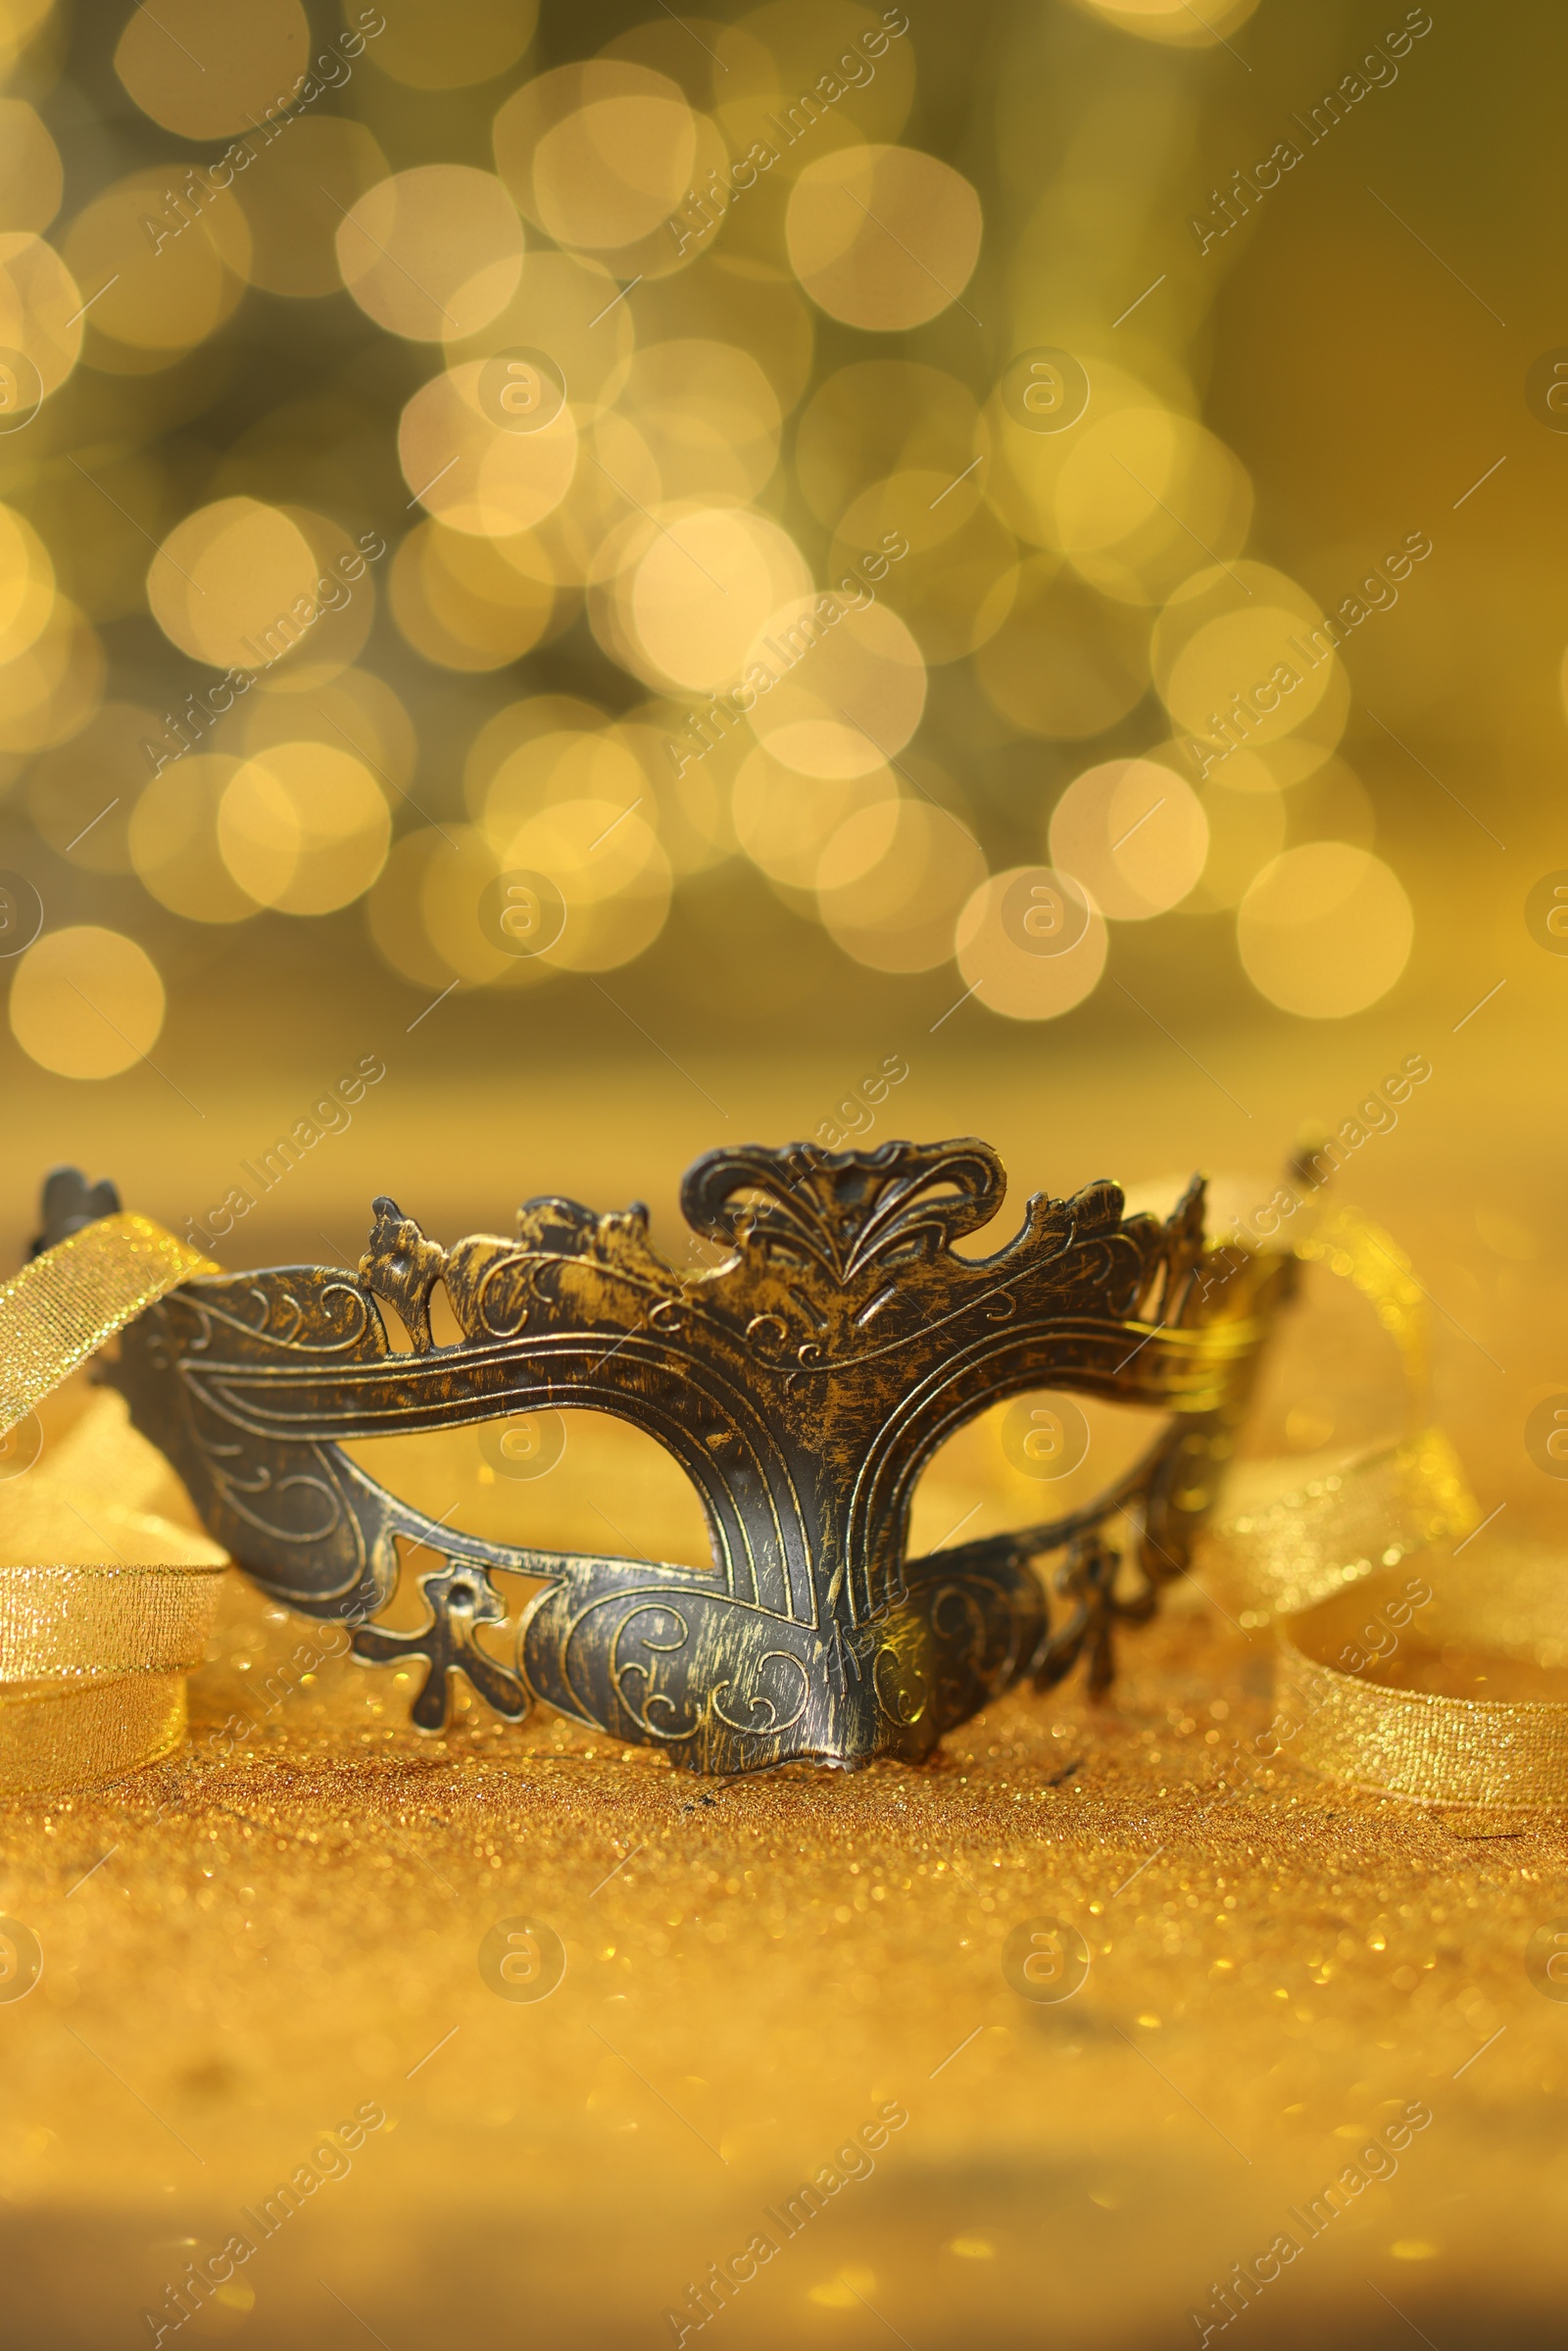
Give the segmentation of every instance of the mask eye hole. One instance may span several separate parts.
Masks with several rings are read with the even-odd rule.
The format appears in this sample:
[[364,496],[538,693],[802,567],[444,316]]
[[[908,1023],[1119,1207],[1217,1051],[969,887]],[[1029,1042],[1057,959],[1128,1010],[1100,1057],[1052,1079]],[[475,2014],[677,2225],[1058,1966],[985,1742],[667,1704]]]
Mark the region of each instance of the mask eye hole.
[[913,1499],[906,1548],[911,1557],[1085,1509],[1136,1464],[1170,1420],[1155,1408],[1075,1393],[1041,1389],[986,1408],[949,1438],[922,1470]]
[[[445,1542],[461,1556],[464,1535],[501,1543],[621,1556],[712,1571],[716,1563],[699,1493],[676,1458],[655,1437],[608,1412],[541,1403],[463,1427],[344,1442],[343,1450],[368,1477],[441,1525],[443,1542],[412,1558],[411,1583],[446,1555]],[[465,1574],[447,1590],[449,1606],[470,1609],[483,1594],[472,1577]],[[735,1455],[708,1440],[720,1433],[703,1427],[697,1432],[719,1475],[734,1471]]]

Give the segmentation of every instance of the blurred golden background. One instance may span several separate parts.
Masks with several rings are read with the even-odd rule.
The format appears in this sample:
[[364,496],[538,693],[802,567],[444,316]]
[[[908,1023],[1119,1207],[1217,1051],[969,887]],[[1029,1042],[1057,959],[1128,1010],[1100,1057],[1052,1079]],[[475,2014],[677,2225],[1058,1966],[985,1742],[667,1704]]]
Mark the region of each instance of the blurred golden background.
[[[1003,1149],[1019,1203],[1102,1176],[1161,1184],[1194,1166],[1240,1172],[1241,1217],[1304,1133],[1336,1138],[1337,1184],[1409,1249],[1436,1330],[1436,1403],[1486,1511],[1557,1540],[1561,1492],[1526,1422],[1567,1386],[1561,1085],[1567,339],[1548,159],[1568,20],[1348,0],[780,0],[676,14],[662,0],[0,0],[0,1256],[24,1248],[46,1166],[70,1159],[234,1266],[355,1262],[379,1191],[445,1242],[566,1192],[604,1208],[643,1196],[675,1253],[685,1164],[723,1142],[969,1133]],[[789,1786],[741,1792],[738,1827],[692,1824],[687,1789],[583,1755],[568,1737],[525,1744],[497,1794],[471,1725],[437,1764],[339,1689],[272,1748],[262,1888],[281,1964],[266,1986],[234,1973],[251,1887],[210,1889],[146,1795],[141,1906],[110,1934],[138,2036],[225,2182],[257,2176],[445,2028],[436,1957],[501,1899],[555,1906],[726,2161],[784,2171],[969,2028],[961,1990],[994,1923],[1036,1908],[1106,1908],[1219,1707],[1264,1706],[1266,1666],[1190,1616],[1152,1637],[1114,1729],[1078,1694],[985,1725],[934,1774],[872,1775],[846,1823]],[[1268,1824],[1234,1851],[1191,1831],[1174,1904],[1240,1904],[1254,1940],[1230,1986],[1208,1927],[1128,1907],[1126,2033],[1173,2029],[1175,2071],[1260,2159],[1316,2178],[1304,2133],[1353,2129],[1513,2021],[1506,2096],[1433,2145],[1421,2208],[1377,2238],[1404,2309],[1489,2336],[1488,2230],[1511,2213],[1511,2340],[1549,2305],[1559,2012],[1518,1985],[1510,1936],[1550,1915],[1547,1845],[1491,1848],[1347,1798],[1271,1791]],[[1172,2111],[1155,2131],[1102,2022],[996,2021],[868,2251],[748,2318],[724,2315],[736,2341],[882,2339],[868,2296],[921,2346],[1031,2339],[1036,2256],[1067,2267],[1072,2340],[1190,2339],[1183,2262],[1219,2277],[1279,2221],[1261,2170],[1240,2201]],[[574,2278],[603,2255],[569,2189],[613,2153],[617,2209],[643,2265],[605,2288],[618,2340],[660,2334],[658,2229],[685,2216],[668,2290],[729,2247],[698,2172],[651,2187],[617,2057],[580,2114],[578,2053],[541,2055],[525,2089],[430,2091],[426,2161],[410,2151],[335,2274],[358,2311],[405,2229],[422,2341],[441,2337],[437,2146],[453,2178],[535,2098],[538,2146],[508,2144],[507,2194],[543,2197],[537,2290],[562,2342],[602,2340]],[[29,2002],[37,2065],[16,2143],[0,2139],[5,2242],[35,2231],[25,2306],[50,2340],[129,2341],[134,2301],[119,2253],[69,2323],[50,2265],[74,2240],[73,2195],[150,2258],[118,2110],[64,2130],[56,2056]],[[1318,1279],[1249,1440],[1305,1455],[1396,1425],[1393,1352],[1376,1364]],[[615,1445],[575,1436],[549,1488],[487,1495],[475,1446],[425,1466],[487,1517],[514,1502],[549,1540],[599,1542],[596,1479],[667,1556],[694,1540],[689,1496]],[[93,1941],[71,1882],[112,1841],[111,1819],[64,1807],[66,1859],[21,1861],[8,1902],[46,1915],[90,1990]],[[916,1535],[939,1543],[971,1501],[979,1528],[1034,1514],[995,1445],[959,1447],[921,1492]],[[1261,2340],[1383,2339],[1337,2267]],[[283,1644],[254,1594],[240,1599],[197,1719],[220,1723],[250,1659]],[[258,2340],[352,2340],[289,2254],[287,2292],[257,2305]],[[725,1935],[818,1941],[727,2017]],[[1013,1803],[1051,1804],[1064,1743],[1090,1797],[1021,1841]],[[170,1956],[170,1923],[217,1902],[233,1950]],[[643,1836],[618,1957],[597,1886]],[[474,2325],[518,2302],[504,2261],[473,2291]],[[212,2230],[171,2175],[171,2245]],[[871,1934],[853,1850],[898,1897]],[[355,1855],[385,1836],[390,1875],[368,1907]],[[351,2067],[326,1977],[364,2006]],[[690,1961],[673,2021],[658,2022],[671,1952]],[[1157,2206],[1162,2233],[1135,2290],[1137,2227]],[[816,2057],[800,2018],[853,2011]],[[691,1840],[732,1837],[698,1886]]]
[[[0,284],[0,849],[8,1237],[24,1241],[40,1167],[74,1156],[230,1262],[358,1253],[372,1192],[390,1188],[434,1230],[502,1225],[526,1193],[648,1199],[673,1247],[679,1167],[717,1141],[989,1132],[1024,1186],[1277,1163],[1304,1127],[1345,1139],[1345,1183],[1416,1244],[1484,1422],[1501,1396],[1476,1350],[1500,1289],[1555,1282],[1554,1184],[1541,1152],[1564,970],[1557,898],[1565,598],[1548,554],[1568,412],[1541,172],[1550,72],[1497,80],[1481,13],[1099,4],[906,13],[805,0],[715,18],[427,0],[308,20],[297,0],[67,10],[10,0]],[[1563,1369],[1545,1331],[1500,1407],[1504,1452]],[[1436,1074],[1396,1119],[1356,1110],[1413,1053]]]

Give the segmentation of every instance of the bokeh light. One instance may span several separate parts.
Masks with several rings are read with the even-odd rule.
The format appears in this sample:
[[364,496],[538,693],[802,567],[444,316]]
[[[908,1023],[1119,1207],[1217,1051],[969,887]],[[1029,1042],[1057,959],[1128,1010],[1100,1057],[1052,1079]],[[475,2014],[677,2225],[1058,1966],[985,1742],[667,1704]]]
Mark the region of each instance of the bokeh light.
[[750,649],[745,672],[757,697],[750,713],[754,731],[782,764],[806,775],[845,777],[865,774],[905,748],[917,729],[925,701],[926,669],[913,636],[897,615],[881,605],[849,606],[829,597],[794,599],[774,612]]
[[806,166],[790,197],[786,230],[791,264],[807,292],[831,316],[855,326],[887,333],[918,326],[959,300],[978,260],[982,224],[979,199],[972,185],[948,164],[918,150],[866,144],[823,157]]
[[655,70],[607,58],[547,73],[515,93],[495,117],[494,137],[497,166],[525,217],[566,248],[626,248],[653,234],[667,220],[695,181],[697,123],[678,84]]
[[1183,0],[1078,0],[1078,5],[1091,14],[1142,39],[1183,48],[1209,48],[1222,44],[1228,34],[1242,25],[1257,6],[1259,0],[1216,0],[1200,13]]
[[163,367],[212,334],[235,310],[248,282],[251,243],[245,215],[238,205],[218,203],[191,213],[171,203],[171,173],[156,169],[133,171],[94,198],[73,220],[63,240],[63,259],[79,293],[74,306],[85,317],[88,346],[98,367],[135,374]]
[[538,643],[549,624],[555,602],[552,582],[508,561],[505,548],[486,538],[453,530],[432,519],[421,524],[402,542],[392,566],[389,591],[394,616],[407,642],[429,661],[457,670],[495,670],[520,659]]
[[300,0],[159,0],[158,11],[142,6],[132,11],[114,54],[115,70],[128,94],[145,115],[184,139],[210,139],[245,130],[292,90],[309,64],[311,32]]
[[293,914],[319,914],[350,903],[370,888],[384,864],[391,837],[388,804],[372,771],[351,754],[315,741],[284,741],[243,762],[226,784],[218,809],[216,831],[220,854],[233,880],[253,901]]
[[27,413],[36,403],[58,390],[74,370],[82,346],[84,300],[72,273],[53,245],[27,230],[0,233],[0,350],[6,354],[3,403],[11,417]]
[[824,929],[859,963],[889,972],[927,970],[951,959],[956,917],[985,877],[985,857],[973,836],[948,809],[925,801],[890,797],[846,818],[826,842],[816,863],[816,895]]
[[218,834],[219,813],[229,782],[244,762],[232,756],[193,753],[144,785],[127,825],[127,851],[150,897],[172,912],[202,924],[227,924],[243,920],[257,912],[258,901],[236,883],[221,854]]
[[1245,969],[1262,996],[1283,1009],[1318,1019],[1342,1017],[1365,1008],[1387,993],[1404,968],[1413,938],[1413,914],[1407,895],[1389,866],[1370,854],[1331,840],[1287,851],[1263,869],[1243,898],[1237,915],[1238,944]]
[[59,149],[33,106],[19,98],[0,98],[0,233],[45,232],[59,211],[64,191],[64,174]]
[[138,943],[122,934],[98,925],[75,925],[44,933],[21,957],[11,984],[8,1012],[13,1035],[25,1053],[43,1068],[74,1079],[100,1079],[120,1074],[144,1057],[160,1037],[167,998],[156,966]]
[[[1259,532],[1252,478],[1204,400],[1218,268],[1122,269],[1145,214],[1101,156],[1131,133],[1107,95],[1057,151],[1028,131],[1008,77],[998,80],[995,154],[948,139],[920,27],[853,0],[767,0],[731,21],[651,11],[572,55],[528,0],[407,0],[314,36],[297,0],[173,0],[127,16],[113,55],[136,130],[80,171],[44,75],[0,102],[0,779],[12,811],[79,886],[138,892],[153,920],[258,938],[319,917],[413,987],[528,993],[643,959],[673,1020],[701,1006],[706,958],[753,960],[735,996],[783,1019],[836,974],[971,990],[964,1024],[1063,1017],[1096,996],[1118,923],[1233,995],[1232,954],[1274,1007],[1344,1017],[1393,987],[1412,942],[1381,881],[1397,862],[1352,699],[1348,625],[1287,532]],[[1109,88],[1159,65],[1154,48],[1217,49],[1251,1],[1082,0]],[[561,935],[519,956],[485,910],[514,872],[536,875],[564,911]],[[48,13],[18,1],[5,21],[15,41]],[[1140,148],[1152,186],[1175,168]],[[1046,900],[1063,920],[1041,951]]]
[[[898,799],[899,783],[891,768],[881,763],[852,778],[804,776],[785,767],[759,746],[742,762],[733,785],[732,813],[735,837],[749,858],[771,879],[801,891],[815,889],[824,850],[855,816]],[[863,863],[873,863],[893,837],[880,827],[870,843]],[[858,878],[847,854],[848,843],[839,840],[836,868],[843,880]]]
[[742,675],[756,641],[780,606],[808,597],[810,573],[802,553],[776,523],[739,508],[710,508],[688,513],[648,535],[648,545],[635,565],[628,600],[628,620],[649,661],[671,686],[699,691],[714,689]]
[[1173,769],[1152,759],[1110,761],[1085,771],[1068,786],[1052,814],[1049,842],[1053,865],[1076,878],[1088,891],[1102,913],[1114,920],[1143,920],[1180,904],[1202,874],[1209,848],[1208,822],[1199,798]]
[[968,987],[992,1012],[1013,1020],[1046,1020],[1067,1013],[1094,992],[1104,968],[1108,936],[1104,918],[1088,903],[1075,904],[1069,887],[1050,868],[1024,866],[995,874],[976,889],[958,912],[955,935],[958,970]]
[[172,531],[158,552],[148,573],[148,602],[165,634],[184,652],[217,667],[258,666],[303,640],[318,575],[316,556],[299,525],[277,510],[246,498],[232,498],[199,510]]
[[483,537],[510,537],[535,526],[559,507],[571,483],[578,457],[578,434],[569,407],[564,406],[550,423],[530,433],[512,432],[481,406],[484,364],[473,360],[431,378],[407,403],[400,423],[398,445],[404,475],[416,501],[453,529]]
[[343,285],[368,316],[390,333],[429,342],[470,335],[491,321],[514,296],[522,270],[522,228],[504,187],[492,174],[462,165],[429,165],[388,176],[366,191],[343,215],[334,239]]

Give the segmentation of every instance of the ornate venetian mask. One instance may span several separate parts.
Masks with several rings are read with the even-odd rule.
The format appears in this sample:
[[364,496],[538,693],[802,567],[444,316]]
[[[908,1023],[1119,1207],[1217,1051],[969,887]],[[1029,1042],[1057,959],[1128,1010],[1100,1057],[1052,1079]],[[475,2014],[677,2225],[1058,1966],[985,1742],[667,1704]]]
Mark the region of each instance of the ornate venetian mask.
[[[1158,1584],[1185,1569],[1274,1308],[1289,1292],[1295,1260],[1205,1244],[1198,1180],[1168,1219],[1124,1214],[1120,1190],[1100,1182],[1064,1201],[1034,1196],[1017,1236],[988,1257],[955,1249],[996,1214],[1005,1176],[990,1146],[962,1140],[827,1154],[809,1146],[714,1151],[687,1172],[681,1202],[714,1262],[683,1271],[650,1245],[645,1208],[600,1214],[562,1199],[528,1200],[512,1239],[472,1236],[443,1250],[383,1198],[359,1274],[301,1266],[190,1280],[128,1328],[110,1377],[183,1478],[209,1530],[267,1592],[305,1614],[345,1623],[366,1662],[427,1662],[414,1721],[442,1729],[456,1674],[509,1720],[538,1700],[619,1740],[651,1742],[690,1768],[728,1775],[803,1758],[842,1766],[927,1754],[943,1734],[1020,1679],[1051,1684],[1086,1651],[1097,1686],[1109,1681],[1114,1621],[1151,1612]],[[502,1544],[437,1523],[382,1488],[342,1445],[567,1406],[618,1414],[666,1446],[700,1494],[712,1546],[711,1570]],[[918,1473],[950,1434],[998,1399],[1046,1388],[1162,1407],[1170,1421],[1140,1462],[1088,1509],[1023,1530],[910,1558],[906,1536]],[[429,1622],[415,1634],[376,1625],[415,1547],[445,1562],[419,1578]],[[536,1579],[507,1660],[492,1645],[510,1618],[496,1572]],[[429,1309],[443,1284],[461,1338],[436,1344]],[[388,1307],[407,1337],[391,1345]]]

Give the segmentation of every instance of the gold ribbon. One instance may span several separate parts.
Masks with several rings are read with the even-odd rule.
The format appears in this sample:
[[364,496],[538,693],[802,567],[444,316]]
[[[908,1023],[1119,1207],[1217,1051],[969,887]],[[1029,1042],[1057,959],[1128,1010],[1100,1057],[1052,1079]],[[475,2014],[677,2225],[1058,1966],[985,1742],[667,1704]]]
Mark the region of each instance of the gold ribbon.
[[[162,1516],[153,1505],[177,1490],[161,1456],[132,1430],[122,1399],[105,1392],[63,1438],[0,1487],[0,1794],[49,1795],[122,1774],[172,1753],[184,1739],[187,1672],[201,1660],[227,1557],[217,1544]],[[100,1220],[34,1259],[0,1290],[0,1436],[8,1433],[110,1337],[192,1273],[213,1270],[208,1261],[144,1217],[120,1215]]]
[[190,1275],[219,1268],[145,1216],[121,1213],[93,1222],[32,1259],[0,1288],[0,1437],[6,1433],[115,1334]]
[[1259,1629],[1277,1617],[1292,1616],[1375,1573],[1475,1526],[1480,1516],[1454,1450],[1445,1433],[1432,1426],[1410,1438],[1354,1452],[1238,1464],[1226,1485],[1226,1514],[1213,1528],[1207,1550],[1224,1597],[1247,1629]]
[[1225,1503],[1207,1537],[1206,1556],[1226,1596],[1249,1629],[1297,1612],[1431,1545],[1469,1533],[1482,1517],[1450,1442],[1430,1420],[1426,1299],[1407,1258],[1389,1236],[1356,1209],[1341,1204],[1297,1244],[1297,1254],[1348,1282],[1363,1295],[1399,1351],[1405,1377],[1405,1423],[1402,1437],[1354,1452],[1238,1464],[1227,1482]]
[[1287,1755],[1316,1775],[1432,1804],[1513,1807],[1568,1800],[1568,1567],[1545,1554],[1496,1548],[1466,1560],[1445,1546],[1477,1527],[1481,1517],[1449,1440],[1429,1421],[1426,1298],[1407,1258],[1387,1234],[1353,1208],[1337,1207],[1297,1248],[1361,1291],[1400,1352],[1408,1400],[1402,1437],[1353,1454],[1239,1465],[1210,1537],[1208,1561],[1247,1628],[1277,1622],[1276,1716],[1258,1746],[1267,1759]]
[[1484,1567],[1436,1557],[1382,1572],[1280,1626],[1273,1737],[1281,1749],[1319,1775],[1424,1802],[1509,1807],[1561,1803],[1568,1795],[1568,1573],[1559,1559],[1516,1550]]

